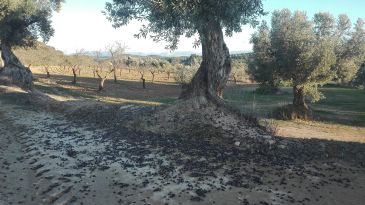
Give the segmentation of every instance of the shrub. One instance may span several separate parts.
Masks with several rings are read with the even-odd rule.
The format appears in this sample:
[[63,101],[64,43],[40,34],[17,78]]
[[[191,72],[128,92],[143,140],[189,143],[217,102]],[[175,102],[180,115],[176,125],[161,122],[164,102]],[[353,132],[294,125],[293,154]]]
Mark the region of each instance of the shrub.
[[287,105],[274,109],[272,113],[272,117],[276,119],[283,120],[294,120],[298,119],[307,120],[312,119],[312,113],[311,109],[307,109],[304,107],[297,107],[291,104],[289,105]]

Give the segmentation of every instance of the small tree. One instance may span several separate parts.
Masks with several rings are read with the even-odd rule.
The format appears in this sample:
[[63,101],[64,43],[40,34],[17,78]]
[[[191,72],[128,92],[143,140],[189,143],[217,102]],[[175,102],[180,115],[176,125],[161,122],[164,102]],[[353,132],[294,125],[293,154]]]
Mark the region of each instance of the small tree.
[[250,23],[256,25],[256,17],[264,14],[261,0],[232,0],[228,1],[216,0],[203,1],[197,0],[168,0],[152,1],[138,0],[134,1],[126,0],[113,0],[112,3],[106,3],[106,13],[109,20],[112,21],[115,27],[119,27],[127,24],[134,19],[147,21],[141,30],[137,37],[147,37],[149,34],[156,41],[166,40],[168,43],[167,48],[176,50],[180,36],[184,35],[190,37],[198,33],[202,47],[203,60],[198,71],[193,79],[181,95],[181,99],[193,99],[198,104],[204,104],[209,101],[217,103],[221,103],[221,98],[231,70],[231,60],[229,51],[224,41],[224,37],[223,28],[228,36],[241,31],[242,25]]
[[105,72],[103,75],[102,70],[101,72],[98,68],[95,72],[98,77],[99,81],[98,91],[103,91],[104,89],[104,84],[110,74],[114,72],[114,69],[112,69],[108,72]]
[[293,15],[289,10],[274,11],[272,18],[272,25],[270,37],[271,46],[275,62],[275,69],[280,77],[284,80],[291,81],[293,85],[293,106],[294,110],[300,110],[305,112],[308,108],[304,96],[309,95],[313,101],[319,100],[322,95],[318,91],[317,87],[326,83],[333,79],[334,74],[330,68],[336,63],[335,48],[335,44],[333,38],[333,32],[328,29],[317,33],[317,28],[327,28],[326,26],[318,25],[322,23],[317,21],[315,25],[309,20],[304,12],[297,11]]
[[148,59],[148,71],[151,73],[152,77],[151,82],[154,83],[154,81],[156,73],[158,73],[159,72],[161,68],[160,66],[160,62],[156,59]]
[[72,72],[73,78],[72,84],[77,84],[77,76],[80,75],[81,66],[83,65],[83,61],[84,63],[86,58],[85,54],[85,50],[83,49],[79,49],[71,56],[65,56],[63,60],[64,62],[63,64]]
[[137,71],[140,73],[141,77],[140,79],[142,80],[142,85],[143,89],[146,89],[146,83],[145,83],[146,81],[144,77],[146,68],[147,68],[147,64],[146,60],[140,59],[141,60],[137,61]]
[[235,85],[236,83],[237,85],[238,81],[242,81],[241,82],[245,79],[244,78],[246,75],[247,63],[246,65],[245,59],[233,59],[232,62],[232,67],[231,76]]
[[50,70],[51,65],[52,67],[52,62],[54,58],[51,58],[53,57],[49,55],[45,55],[41,58],[40,62],[42,67],[43,67],[46,74],[46,77],[49,78],[51,77]]
[[114,43],[107,46],[106,49],[108,52],[110,56],[110,62],[113,68],[114,82],[117,83],[117,71],[119,68],[120,70],[123,63],[125,50],[126,50],[126,46],[124,45],[120,42],[114,42]]
[[110,74],[115,72],[113,68],[106,72],[103,72],[105,69],[102,68],[107,67],[106,63],[102,58],[102,52],[103,51],[99,50],[95,52],[95,56],[93,60],[94,60],[93,71],[94,77],[98,76],[98,91],[103,91],[105,82]]
[[170,77],[173,72],[174,72],[174,68],[168,61],[164,60],[160,60],[159,63],[159,65],[161,69],[161,71],[166,73],[167,75],[167,80],[170,80]]
[[44,41],[48,41],[54,32],[51,26],[51,20],[52,11],[59,10],[62,0],[49,0],[44,1],[32,0],[9,0],[7,1],[0,1],[0,42],[1,58],[3,62],[3,68],[0,68],[0,77],[4,77],[10,79],[11,82],[26,89],[31,89],[33,76],[29,68],[25,67],[14,54],[11,49],[14,47],[29,47],[34,46],[36,41],[41,37]]

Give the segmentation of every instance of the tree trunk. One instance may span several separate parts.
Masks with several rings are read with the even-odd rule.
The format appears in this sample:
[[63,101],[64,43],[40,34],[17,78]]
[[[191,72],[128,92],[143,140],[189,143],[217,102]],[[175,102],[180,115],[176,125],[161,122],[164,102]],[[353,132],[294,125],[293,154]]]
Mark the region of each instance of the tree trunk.
[[47,78],[50,78],[51,76],[49,70],[49,68],[47,67],[45,67],[46,75]]
[[222,102],[223,89],[224,89],[229,78],[229,75],[231,71],[231,60],[230,56],[229,51],[224,41],[224,36],[219,22],[212,21],[207,23],[206,26],[199,31],[202,47],[202,62],[199,69],[188,86],[182,93],[180,97],[182,99],[187,99],[196,98],[198,104],[204,104],[209,101],[213,102],[217,104]]
[[76,70],[73,69],[72,72],[73,70],[73,79],[72,84],[76,84],[77,82],[77,77]]
[[293,88],[293,96],[294,94],[293,104],[295,107],[308,109],[308,107],[305,102],[304,88],[303,87],[295,86]]
[[152,75],[152,83],[154,83],[155,73],[151,73]]
[[117,73],[115,72],[117,72],[115,68],[114,71],[114,83],[117,83]]
[[1,54],[1,58],[3,62],[4,67],[0,69],[0,81],[2,81],[10,83],[18,86],[24,89],[32,89],[32,85],[33,75],[30,69],[24,66],[14,54],[11,50],[11,47],[3,44],[1,44],[0,47]]
[[146,89],[145,80],[145,78],[143,77],[141,77],[143,88],[144,89]]
[[106,79],[107,78],[99,78],[99,91],[105,90],[104,89],[104,83]]

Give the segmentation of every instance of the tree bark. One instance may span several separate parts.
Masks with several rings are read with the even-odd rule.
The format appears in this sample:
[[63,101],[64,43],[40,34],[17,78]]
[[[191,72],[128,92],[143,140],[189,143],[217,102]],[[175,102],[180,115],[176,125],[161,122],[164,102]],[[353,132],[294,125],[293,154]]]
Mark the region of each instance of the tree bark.
[[105,90],[104,89],[104,83],[106,79],[104,78],[99,78],[99,91]]
[[114,71],[114,83],[117,83],[117,73],[115,72],[117,72],[115,68]]
[[190,99],[195,98],[198,100],[198,104],[204,104],[210,101],[218,104],[222,102],[223,89],[224,89],[229,78],[229,75],[231,71],[231,60],[229,51],[224,41],[224,36],[219,22],[213,20],[208,23],[199,31],[202,47],[202,62],[197,72],[190,83],[181,94],[180,99]]
[[18,86],[24,89],[32,90],[33,80],[33,75],[30,69],[24,66],[14,54],[11,50],[11,47],[3,44],[1,44],[0,47],[1,54],[1,58],[3,62],[4,67],[0,69],[0,81],[4,80],[10,83]]
[[293,96],[294,94],[293,104],[295,107],[308,109],[308,107],[306,103],[305,102],[304,88],[303,87],[295,86],[293,88]]

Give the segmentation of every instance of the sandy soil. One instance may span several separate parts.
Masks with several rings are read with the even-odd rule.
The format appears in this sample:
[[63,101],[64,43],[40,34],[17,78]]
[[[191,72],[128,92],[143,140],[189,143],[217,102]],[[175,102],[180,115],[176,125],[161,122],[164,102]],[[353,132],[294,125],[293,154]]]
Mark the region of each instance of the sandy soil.
[[363,127],[348,126],[342,125],[337,125],[321,123],[311,122],[297,121],[299,122],[293,121],[281,121],[278,127],[278,131],[277,135],[286,137],[291,138],[298,138],[309,139],[313,138],[327,140],[332,140],[348,142],[354,142],[365,143],[365,128]]
[[[15,204],[172,204],[317,204],[325,205],[344,204],[361,205],[365,200],[365,150],[364,145],[355,143],[289,140],[260,135],[258,131],[255,136],[238,136],[217,142],[211,140],[219,137],[220,129],[203,125],[195,125],[194,130],[195,136],[179,136],[178,134],[160,135],[153,133],[134,131],[122,126],[136,116],[148,114],[153,111],[150,107],[118,105],[113,107],[78,111],[66,114],[54,112],[46,112],[31,104],[24,92],[0,93],[0,205]],[[240,144],[235,144],[239,138]],[[214,132],[217,136],[211,137]]]

